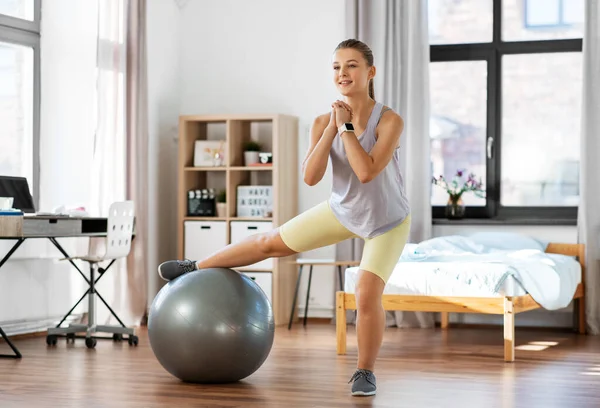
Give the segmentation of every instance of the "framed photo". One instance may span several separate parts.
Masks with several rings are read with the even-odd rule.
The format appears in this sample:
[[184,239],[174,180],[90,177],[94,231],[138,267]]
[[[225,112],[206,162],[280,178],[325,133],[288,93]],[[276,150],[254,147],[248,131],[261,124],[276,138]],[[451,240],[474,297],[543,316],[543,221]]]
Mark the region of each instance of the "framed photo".
[[195,142],[194,155],[194,167],[206,167],[225,166],[227,146],[226,141],[222,140],[199,140]]

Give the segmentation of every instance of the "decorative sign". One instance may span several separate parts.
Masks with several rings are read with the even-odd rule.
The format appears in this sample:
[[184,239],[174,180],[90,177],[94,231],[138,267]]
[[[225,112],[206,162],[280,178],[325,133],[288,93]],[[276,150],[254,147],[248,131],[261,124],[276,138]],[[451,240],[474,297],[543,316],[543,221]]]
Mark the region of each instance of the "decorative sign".
[[237,186],[237,217],[272,217],[272,186],[260,186]]

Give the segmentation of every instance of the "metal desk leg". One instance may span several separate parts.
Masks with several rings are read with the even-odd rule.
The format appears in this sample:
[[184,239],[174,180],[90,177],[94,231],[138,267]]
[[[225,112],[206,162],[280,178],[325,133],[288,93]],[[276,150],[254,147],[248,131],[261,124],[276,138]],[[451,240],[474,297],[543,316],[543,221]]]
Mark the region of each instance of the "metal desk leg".
[[0,334],[5,341],[10,347],[13,350],[14,354],[0,354],[0,358],[13,358],[18,359],[22,358],[22,356],[20,352],[16,347],[10,340],[0,326]]
[[296,287],[291,310],[289,323],[288,324],[288,330],[290,330],[292,325],[293,318],[296,307],[297,297],[301,280],[303,265],[300,265],[299,270]]
[[305,327],[307,322],[308,308],[310,291],[311,287],[312,273],[313,269],[313,265],[311,263],[309,271],[309,277],[307,291],[305,305],[304,316],[304,320],[303,324]]
[[[23,357],[20,352],[16,347],[10,340],[6,334],[0,326],[0,335],[9,346],[15,354],[0,354],[0,358],[12,358],[19,359]],[[24,242],[25,238],[20,238],[16,242],[11,249],[4,257],[0,262],[0,267],[5,263],[20,246]]]

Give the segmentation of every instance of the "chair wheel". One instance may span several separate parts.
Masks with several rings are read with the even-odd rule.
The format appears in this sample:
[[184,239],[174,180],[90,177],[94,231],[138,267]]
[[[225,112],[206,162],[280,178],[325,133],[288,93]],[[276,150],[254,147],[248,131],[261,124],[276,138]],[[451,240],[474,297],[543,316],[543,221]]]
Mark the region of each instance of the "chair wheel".
[[86,338],[85,342],[87,347],[91,349],[92,347],[93,349],[96,345],[97,341],[95,338],[87,337]]
[[130,346],[132,345],[137,346],[139,341],[138,336],[132,335],[130,335],[128,339],[128,342]]
[[119,333],[114,333],[113,336],[113,341],[118,342],[122,341],[123,339],[123,335]]
[[66,339],[67,343],[71,342],[74,343],[76,338],[75,333],[69,333],[66,335]]
[[52,346],[56,345],[57,343],[57,336],[55,335],[49,335],[46,337],[46,341],[47,345]]

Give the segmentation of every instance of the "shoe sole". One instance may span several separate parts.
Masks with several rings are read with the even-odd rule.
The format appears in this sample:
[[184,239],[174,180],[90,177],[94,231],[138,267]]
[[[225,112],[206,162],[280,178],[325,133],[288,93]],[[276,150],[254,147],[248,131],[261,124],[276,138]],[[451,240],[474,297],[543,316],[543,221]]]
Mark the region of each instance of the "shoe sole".
[[376,394],[376,391],[365,392],[363,391],[356,391],[351,393],[353,394],[351,395],[356,396],[371,396]]
[[160,266],[158,268],[157,267],[158,273],[161,279],[163,279],[163,280],[168,282],[169,280],[164,278],[164,277],[161,272]]

